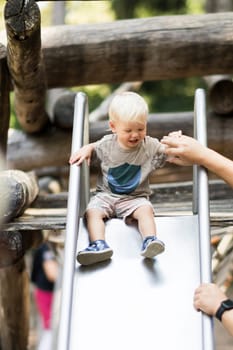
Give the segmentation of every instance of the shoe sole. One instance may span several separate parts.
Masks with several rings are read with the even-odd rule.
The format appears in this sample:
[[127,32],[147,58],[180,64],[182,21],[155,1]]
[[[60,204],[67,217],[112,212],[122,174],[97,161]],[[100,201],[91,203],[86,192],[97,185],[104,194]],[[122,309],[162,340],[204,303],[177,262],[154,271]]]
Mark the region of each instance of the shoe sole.
[[104,261],[108,260],[112,257],[113,253],[114,252],[110,249],[105,249],[107,250],[94,252],[83,251],[77,254],[77,261],[82,265],[89,265]]
[[163,252],[165,250],[165,246],[161,244],[162,243],[156,241],[152,241],[141,254],[143,256],[146,258],[152,258]]

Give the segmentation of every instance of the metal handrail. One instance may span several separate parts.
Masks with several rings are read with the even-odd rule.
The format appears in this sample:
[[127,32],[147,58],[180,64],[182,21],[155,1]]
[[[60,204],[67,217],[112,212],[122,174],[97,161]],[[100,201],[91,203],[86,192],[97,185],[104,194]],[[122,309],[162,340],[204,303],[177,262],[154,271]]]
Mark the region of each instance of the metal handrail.
[[[194,173],[193,177],[194,181],[193,196],[193,213],[198,214],[199,238],[200,266],[200,279],[201,283],[207,283],[211,282],[211,261],[210,238],[210,225],[209,220],[210,216],[209,209],[209,200],[208,177],[207,171],[203,166],[194,165]],[[194,136],[202,145],[207,146],[206,110],[205,91],[202,89],[197,89],[195,93],[194,108]],[[202,338],[203,344],[202,346],[203,350],[214,350],[213,327],[213,322],[212,318],[203,313],[202,316],[202,328],[203,334]]]
[[[89,172],[86,168],[86,164],[84,164],[80,167],[73,164],[70,168],[69,185],[68,197],[67,214],[66,233],[64,255],[64,262],[62,280],[62,290],[58,331],[55,348],[58,350],[68,350],[69,348],[72,309],[73,291],[73,283],[75,268],[76,251],[79,227],[79,219],[83,208],[81,208],[81,201],[85,207],[89,198]],[[83,92],[78,92],[75,98],[73,127],[72,140],[71,155],[83,145],[83,144],[88,143],[89,134],[88,129],[88,110],[87,97]]]

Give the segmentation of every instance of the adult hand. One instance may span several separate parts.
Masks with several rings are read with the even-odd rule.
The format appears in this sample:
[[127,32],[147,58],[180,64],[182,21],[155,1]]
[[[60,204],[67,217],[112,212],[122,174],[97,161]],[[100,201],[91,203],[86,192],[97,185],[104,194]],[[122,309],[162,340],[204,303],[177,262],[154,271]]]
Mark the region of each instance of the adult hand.
[[207,148],[202,145],[195,139],[191,137],[184,135],[179,135],[172,133],[168,134],[170,135],[162,137],[161,143],[166,146],[165,151],[168,157],[167,161],[178,165],[189,166],[195,164],[201,164],[202,160],[205,155]]
[[224,294],[216,284],[210,283],[206,283],[208,284],[202,284],[195,290],[194,297],[194,301],[193,299],[195,309],[199,311],[200,310],[204,312],[209,315],[214,316],[222,301],[227,299],[226,295]]

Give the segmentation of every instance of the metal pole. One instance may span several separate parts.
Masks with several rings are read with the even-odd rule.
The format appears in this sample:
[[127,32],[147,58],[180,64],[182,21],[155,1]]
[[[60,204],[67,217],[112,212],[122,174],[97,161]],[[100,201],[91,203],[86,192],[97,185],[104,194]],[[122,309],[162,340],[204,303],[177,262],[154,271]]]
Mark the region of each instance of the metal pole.
[[[67,212],[66,235],[65,243],[64,262],[62,280],[62,290],[60,312],[60,316],[57,339],[57,350],[68,350],[69,348],[70,333],[73,292],[73,281],[75,266],[76,250],[79,226],[80,206],[82,187],[80,186],[81,180],[81,168],[73,164],[70,168],[69,187]],[[83,145],[84,135],[85,116],[87,116],[87,96],[83,93],[78,93],[75,99],[74,116],[71,153],[73,153]]]
[[[209,210],[209,201],[208,178],[207,170],[201,166],[197,166],[193,173],[196,177],[195,184],[194,195],[196,202],[196,206],[198,216],[199,234],[200,265],[200,275],[201,283],[207,283],[211,282],[211,262],[210,239],[210,226],[209,219],[210,215]],[[205,91],[202,89],[197,89],[195,93],[194,120],[194,136],[202,145],[207,146],[206,112]],[[202,316],[203,346],[203,350],[214,350],[213,327],[213,322],[211,317],[203,313]]]

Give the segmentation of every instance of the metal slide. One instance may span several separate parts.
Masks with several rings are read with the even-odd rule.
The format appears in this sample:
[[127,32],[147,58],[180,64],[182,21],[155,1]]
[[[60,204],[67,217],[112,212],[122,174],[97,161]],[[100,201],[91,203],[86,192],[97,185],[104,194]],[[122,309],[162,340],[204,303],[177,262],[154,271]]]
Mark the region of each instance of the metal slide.
[[[63,274],[60,321],[54,349],[59,350],[140,350],[145,349],[168,350],[214,350],[212,319],[200,312],[196,312],[193,307],[193,292],[200,282],[211,282],[209,222],[208,181],[206,171],[200,167],[194,167],[193,214],[185,216],[155,217],[159,237],[166,243],[166,250],[154,260],[143,259],[140,255],[141,245],[141,238],[135,227],[125,225],[123,221],[118,219],[112,219],[106,223],[106,239],[115,252],[110,261],[91,266],[84,267],[76,263],[76,251],[85,248],[88,243],[88,237],[80,215],[80,197],[86,187],[82,184],[82,169],[76,166],[71,166],[70,176],[64,265]],[[87,97],[82,93],[78,93],[75,102],[75,121],[73,131],[72,152],[82,146],[84,133],[80,130],[84,125],[84,116],[87,112]],[[205,91],[199,88],[195,93],[195,112],[194,123],[195,135],[201,143],[206,144]],[[88,199],[88,191],[85,191],[85,197],[81,202],[85,205]]]

